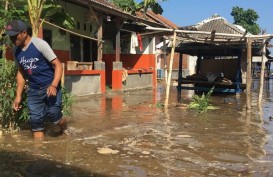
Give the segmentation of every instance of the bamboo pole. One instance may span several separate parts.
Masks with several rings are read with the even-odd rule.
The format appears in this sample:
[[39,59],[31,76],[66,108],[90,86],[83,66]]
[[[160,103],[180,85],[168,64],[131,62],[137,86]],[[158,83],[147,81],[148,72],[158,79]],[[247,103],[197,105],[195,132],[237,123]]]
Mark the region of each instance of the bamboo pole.
[[[263,45],[262,52],[262,59],[261,66],[260,79],[259,94],[258,99],[258,103],[261,104],[263,92],[264,82],[264,75],[265,65],[266,55],[265,57],[266,51],[266,45]],[[266,42],[264,38],[263,43],[265,43]]]
[[246,109],[249,110],[251,109],[251,89],[252,79],[251,72],[252,56],[252,40],[249,38],[247,38],[247,74],[246,78],[247,76],[246,85]]
[[66,64],[62,63],[62,73],[61,82],[61,86],[64,87],[65,77],[65,65]]
[[167,82],[166,94],[165,105],[164,104],[165,108],[168,108],[169,95],[170,89],[171,79],[172,73],[173,61],[174,55],[176,44],[176,38],[177,34],[174,30],[173,39],[171,53],[171,55],[169,65],[169,70]]

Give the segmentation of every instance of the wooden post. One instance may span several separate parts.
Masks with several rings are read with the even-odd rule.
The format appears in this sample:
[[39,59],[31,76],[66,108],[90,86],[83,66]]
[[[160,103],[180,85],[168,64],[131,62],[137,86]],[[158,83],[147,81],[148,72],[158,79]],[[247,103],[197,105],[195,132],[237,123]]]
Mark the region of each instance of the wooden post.
[[98,18],[99,22],[98,26],[99,26],[98,28],[97,37],[99,41],[98,42],[98,48],[97,61],[101,61],[102,59],[102,44],[103,46],[102,39],[103,33],[102,22],[102,18],[100,15]]
[[176,44],[176,38],[177,34],[175,30],[174,32],[172,44],[172,47],[170,60],[169,65],[169,71],[167,81],[166,96],[165,103],[164,107],[165,105],[165,108],[168,108],[169,95],[170,89],[171,80],[172,72],[173,61],[174,55]]
[[118,17],[116,20],[116,46],[115,44],[116,48],[116,52],[115,50],[116,54],[116,62],[120,62],[120,55],[121,51],[120,42],[120,29],[121,25],[120,20]]
[[178,78],[178,82],[177,91],[178,89],[177,96],[177,101],[179,102],[181,101],[181,97],[182,83],[182,77],[183,71],[182,73],[183,69],[182,67],[183,65],[183,55],[180,51],[179,58],[179,65]]
[[[263,45],[262,52],[262,59],[261,66],[260,79],[259,94],[258,99],[258,103],[261,104],[263,92],[264,82],[264,75],[265,65],[266,55],[265,57],[266,53],[266,45]],[[263,41],[263,44],[265,44],[265,38]]]
[[242,92],[241,86],[242,80],[241,65],[241,54],[242,53],[238,54],[238,60],[237,64],[238,64],[237,68],[236,81],[236,96],[237,94]]
[[252,56],[252,42],[250,38],[248,38],[247,41],[247,73],[246,80],[247,78],[246,83],[246,109],[249,110],[251,109],[251,89],[252,79],[251,72]]
[[62,73],[61,82],[61,86],[64,87],[65,77],[65,65],[66,64],[62,63],[62,70],[63,68]]
[[181,52],[179,55],[179,65],[178,80],[178,91],[182,92],[181,91],[182,77],[182,69],[183,59],[183,55]]

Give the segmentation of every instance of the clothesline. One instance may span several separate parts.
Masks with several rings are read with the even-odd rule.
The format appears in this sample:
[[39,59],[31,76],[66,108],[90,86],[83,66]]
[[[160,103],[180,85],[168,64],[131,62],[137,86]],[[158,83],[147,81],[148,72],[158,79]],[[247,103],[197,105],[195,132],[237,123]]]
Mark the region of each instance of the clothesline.
[[67,32],[78,36],[92,40],[101,42],[105,42],[102,40],[101,40],[94,38],[84,35],[78,33],[70,30],[66,29],[54,24],[49,22],[45,20],[44,21],[45,23],[55,27],[59,29],[63,30]]

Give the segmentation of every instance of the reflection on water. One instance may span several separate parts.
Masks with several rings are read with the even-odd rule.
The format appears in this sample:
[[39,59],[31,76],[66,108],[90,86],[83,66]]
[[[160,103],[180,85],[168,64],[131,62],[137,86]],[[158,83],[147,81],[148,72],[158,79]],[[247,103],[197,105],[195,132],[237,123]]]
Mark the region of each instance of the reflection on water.
[[[39,144],[32,142],[30,134],[27,130],[14,135],[1,136],[0,141],[0,156],[1,160],[0,169],[0,176],[106,176],[138,177],[157,176],[161,177],[172,176],[178,177],[183,176],[272,176],[273,146],[272,136],[273,132],[272,126],[273,122],[268,119],[273,115],[272,94],[272,80],[266,82],[262,106],[257,105],[258,82],[254,81],[253,86],[252,112],[245,111],[245,95],[215,95],[211,97],[213,105],[220,106],[220,110],[210,111],[205,114],[198,114],[191,110],[186,109],[183,105],[189,103],[193,92],[183,90],[181,94],[181,100],[177,102],[178,96],[175,87],[171,88],[169,109],[159,108],[157,103],[163,103],[165,98],[165,91],[163,86],[158,86],[158,90],[148,90],[117,92],[113,92],[102,95],[78,98],[73,104],[73,113],[68,126],[73,135],[66,137],[47,137],[46,141]],[[110,152],[100,153],[102,148]]]

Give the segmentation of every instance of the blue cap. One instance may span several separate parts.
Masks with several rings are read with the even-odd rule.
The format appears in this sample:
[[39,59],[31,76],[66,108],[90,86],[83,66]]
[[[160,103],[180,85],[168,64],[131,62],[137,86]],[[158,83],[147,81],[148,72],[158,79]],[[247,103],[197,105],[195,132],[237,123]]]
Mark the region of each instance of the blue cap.
[[26,25],[23,21],[19,20],[14,20],[10,22],[9,22],[6,27],[5,30],[5,34],[9,35],[10,36],[14,36],[25,30],[27,30],[27,26]]

